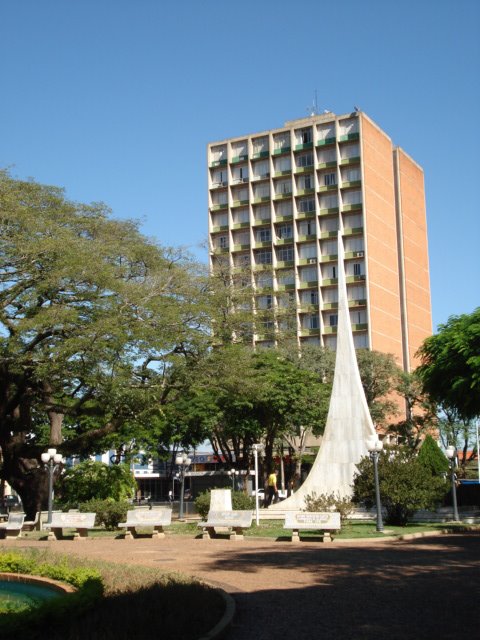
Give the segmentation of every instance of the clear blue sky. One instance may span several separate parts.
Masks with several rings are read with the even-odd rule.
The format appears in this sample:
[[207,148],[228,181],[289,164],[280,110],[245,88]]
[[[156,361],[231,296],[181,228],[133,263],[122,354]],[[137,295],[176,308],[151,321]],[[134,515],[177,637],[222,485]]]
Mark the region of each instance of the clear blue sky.
[[205,261],[206,257],[199,246],[207,236],[206,142],[281,126],[287,120],[305,116],[317,89],[319,108],[342,114],[358,105],[425,169],[434,328],[453,314],[470,312],[480,304],[480,228],[478,160],[480,145],[480,2],[476,0],[329,0],[245,0],[241,2],[189,0],[177,3],[158,0],[3,0],[0,5],[0,167],[11,167],[12,174],[64,187],[69,198],[85,202],[105,201],[117,217],[141,218],[143,231],[166,245],[186,245]]

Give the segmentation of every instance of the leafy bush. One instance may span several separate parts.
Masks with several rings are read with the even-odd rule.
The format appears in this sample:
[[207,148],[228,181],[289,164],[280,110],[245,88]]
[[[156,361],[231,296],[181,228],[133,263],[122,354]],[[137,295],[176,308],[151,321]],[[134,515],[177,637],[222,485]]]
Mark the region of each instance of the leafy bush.
[[59,484],[59,491],[61,495],[61,502],[67,504],[75,504],[95,499],[104,500],[110,498],[117,501],[128,499],[134,495],[137,485],[127,464],[109,465],[95,461],[87,460],[67,470]]
[[313,494],[305,496],[305,511],[312,512],[323,512],[336,511],[340,513],[341,522],[344,522],[352,512],[354,508],[354,505],[350,499],[345,497],[341,498],[334,493],[328,494],[322,494],[318,495],[314,492],[311,493]]
[[131,504],[127,500],[116,501],[112,499],[107,499],[105,500],[90,500],[79,504],[78,507],[81,512],[92,512],[96,513],[95,523],[98,527],[104,525],[107,530],[116,530],[120,521],[125,521],[127,515],[127,511],[131,508]]
[[[378,468],[381,502],[386,511],[386,524],[404,526],[416,510],[423,509],[433,509],[441,501],[448,489],[447,483],[440,477],[432,475],[429,469],[422,465],[418,460],[413,451],[398,447],[384,449],[379,455]],[[354,480],[354,491],[353,502],[358,503],[363,503],[369,508],[375,504],[375,491],[373,462],[368,457],[364,457],[357,467],[358,472]]]
[[[253,510],[255,507],[255,500],[241,491],[232,491],[232,509],[237,510]],[[196,509],[203,520],[208,517],[208,512],[210,508],[210,491],[206,491],[206,492],[199,494],[195,500]]]
[[449,463],[446,457],[440,449],[438,445],[431,435],[427,435],[418,453],[418,460],[424,467],[428,469],[432,475],[443,476],[449,471]]

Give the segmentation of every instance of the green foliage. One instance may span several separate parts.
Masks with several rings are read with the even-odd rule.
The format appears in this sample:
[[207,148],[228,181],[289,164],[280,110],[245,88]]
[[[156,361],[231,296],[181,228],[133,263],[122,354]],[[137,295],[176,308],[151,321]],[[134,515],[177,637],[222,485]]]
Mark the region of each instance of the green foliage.
[[117,530],[119,522],[126,521],[127,511],[132,508],[131,503],[125,500],[116,501],[111,498],[103,500],[94,499],[84,502],[78,503],[78,509],[82,512],[96,513],[95,526],[104,526],[108,530]]
[[61,626],[68,620],[80,620],[82,615],[103,595],[103,584],[99,572],[92,568],[76,568],[69,566],[64,562],[53,564],[39,561],[32,557],[25,556],[11,551],[10,553],[0,553],[0,571],[11,573],[20,573],[31,574],[66,582],[77,588],[76,592],[72,594],[66,594],[52,600],[43,603],[37,607],[27,610],[4,612],[0,618],[0,631],[2,640],[10,640],[27,635],[31,639],[44,638],[43,631],[51,626]]
[[[237,510],[253,510],[255,507],[255,499],[241,491],[232,491],[232,509]],[[198,495],[195,500],[195,505],[200,517],[204,520],[207,518],[210,507],[211,492],[209,490]]]
[[137,486],[128,464],[110,465],[98,461],[87,460],[76,465],[66,471],[61,481],[60,488],[62,501],[71,504],[88,501],[92,499],[103,500],[109,498],[117,501],[131,498],[134,494]]
[[418,352],[421,359],[421,365],[416,369],[422,380],[425,390],[435,402],[448,409],[455,411],[460,419],[470,420],[480,416],[480,306],[470,314],[451,316],[445,324],[439,326],[439,332],[425,340]]
[[314,491],[312,494],[306,495],[304,500],[305,504],[305,511],[310,512],[324,512],[335,511],[340,513],[341,522],[345,522],[354,509],[354,505],[350,499],[345,497],[341,498],[337,495],[333,493],[329,494],[321,494],[317,495]]
[[359,370],[367,402],[372,418],[375,423],[382,423],[388,415],[393,415],[398,411],[397,405],[388,398],[388,394],[392,392],[395,386],[400,370],[395,361],[392,355],[365,349],[358,349],[356,353]]
[[437,443],[429,433],[425,438],[419,451],[418,456],[418,462],[428,469],[433,476],[445,476],[443,475],[449,471],[449,463],[446,457],[440,449]]
[[[448,485],[442,478],[432,475],[429,469],[420,463],[413,452],[400,447],[383,449],[379,457],[378,467],[380,490],[382,506],[386,509],[386,520],[387,524],[404,525],[417,509],[432,509],[436,507],[448,490]],[[357,467],[358,471],[354,481],[354,489],[353,502],[361,503],[370,508],[375,504],[375,488],[373,463],[369,457],[364,457]]]

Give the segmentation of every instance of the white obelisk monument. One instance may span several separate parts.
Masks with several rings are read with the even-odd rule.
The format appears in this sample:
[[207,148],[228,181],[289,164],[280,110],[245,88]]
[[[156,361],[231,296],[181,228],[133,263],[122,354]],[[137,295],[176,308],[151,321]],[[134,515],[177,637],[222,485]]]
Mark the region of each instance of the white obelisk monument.
[[334,493],[341,498],[351,496],[353,480],[357,465],[361,458],[367,455],[367,440],[376,434],[367,404],[361,381],[355,352],[348,305],[344,264],[344,253],[342,236],[339,231],[338,240],[338,319],[336,357],[333,386],[325,430],[317,456],[310,472],[302,486],[286,500],[270,506],[270,510],[286,511],[304,509],[304,497],[314,492],[318,495]]

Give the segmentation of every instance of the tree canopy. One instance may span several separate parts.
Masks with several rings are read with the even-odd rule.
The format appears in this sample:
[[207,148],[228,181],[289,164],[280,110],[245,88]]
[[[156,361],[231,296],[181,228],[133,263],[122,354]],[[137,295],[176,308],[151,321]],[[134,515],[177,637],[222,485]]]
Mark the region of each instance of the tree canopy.
[[69,202],[59,188],[14,179],[0,171],[0,445],[3,456],[1,474],[21,495],[26,511],[39,509],[45,474],[39,465],[39,455],[45,444],[56,445],[64,454],[85,453],[96,448],[99,440],[158,410],[169,391],[166,376],[172,359],[195,351],[203,338],[202,319],[199,315],[194,265],[178,253],[158,246],[141,235],[135,222],[112,220],[108,209],[102,204],[87,205]]
[[421,365],[416,369],[423,382],[424,389],[435,402],[457,412],[459,419],[470,420],[480,416],[480,306],[472,313],[450,317],[446,324],[440,325],[438,333],[426,339],[417,353],[421,359]]

